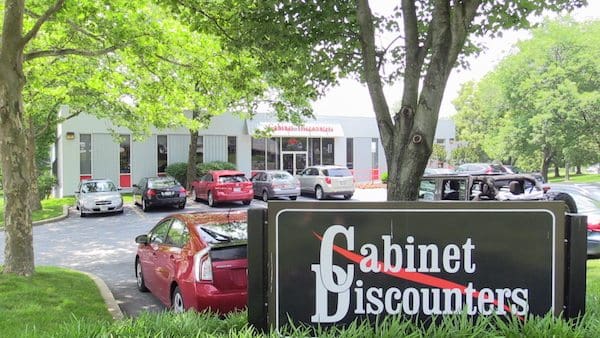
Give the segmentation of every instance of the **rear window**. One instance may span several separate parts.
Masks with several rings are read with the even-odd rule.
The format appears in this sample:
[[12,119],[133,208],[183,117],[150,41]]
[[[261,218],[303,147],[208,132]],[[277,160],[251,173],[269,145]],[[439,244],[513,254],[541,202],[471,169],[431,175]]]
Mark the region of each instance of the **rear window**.
[[215,262],[232,260],[243,259],[247,258],[247,245],[238,245],[240,246],[220,247],[213,247],[210,252],[211,261]]
[[219,183],[228,183],[245,182],[249,180],[243,175],[228,175],[226,176],[220,176],[219,179]]
[[337,177],[352,176],[351,172],[346,168],[332,168],[323,170],[324,176]]
[[506,168],[504,166],[500,165],[491,165],[492,170],[495,172],[507,172]]
[[274,179],[276,179],[285,180],[293,178],[293,176],[287,172],[279,172],[272,174],[272,175]]
[[196,227],[203,240],[207,243],[211,244],[224,243],[230,242],[236,240],[240,240],[247,239],[247,222],[231,222],[227,223],[198,224]]
[[178,183],[175,179],[171,178],[166,178],[162,179],[157,179],[149,180],[148,185],[149,188],[163,188],[172,187],[170,186],[178,185]]

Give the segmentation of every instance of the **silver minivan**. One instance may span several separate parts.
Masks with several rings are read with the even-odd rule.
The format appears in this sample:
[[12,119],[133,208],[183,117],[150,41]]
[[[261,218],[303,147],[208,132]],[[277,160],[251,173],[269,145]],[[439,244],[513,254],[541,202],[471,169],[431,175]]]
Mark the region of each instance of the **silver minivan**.
[[314,193],[316,199],[320,200],[332,195],[341,195],[347,200],[353,196],[355,190],[354,183],[354,178],[350,170],[343,166],[325,165],[323,166],[312,166],[305,168],[296,178],[300,181],[301,191],[304,193]]

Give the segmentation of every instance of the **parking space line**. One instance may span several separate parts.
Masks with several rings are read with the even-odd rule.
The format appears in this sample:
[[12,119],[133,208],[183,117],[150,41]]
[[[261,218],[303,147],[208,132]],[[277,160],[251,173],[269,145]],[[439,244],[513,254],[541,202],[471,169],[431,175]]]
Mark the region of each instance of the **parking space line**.
[[138,208],[135,204],[131,204],[133,205],[129,205],[130,209],[135,213],[142,218],[146,219],[146,215],[139,209]]

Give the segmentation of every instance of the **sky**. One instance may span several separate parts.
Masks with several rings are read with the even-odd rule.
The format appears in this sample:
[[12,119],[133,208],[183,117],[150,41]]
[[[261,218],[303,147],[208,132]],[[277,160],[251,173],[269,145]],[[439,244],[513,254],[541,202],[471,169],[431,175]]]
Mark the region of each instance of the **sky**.
[[[503,32],[503,37],[485,40],[486,51],[477,57],[469,59],[470,69],[454,69],[448,81],[440,111],[440,117],[451,117],[455,112],[452,102],[457,96],[462,84],[471,80],[477,81],[494,68],[505,56],[509,54],[518,41],[527,39],[530,34],[526,31],[513,31]],[[342,79],[339,86],[329,90],[325,96],[313,104],[313,108],[316,115],[351,116],[374,116],[373,109],[366,85],[350,79]],[[579,21],[600,19],[600,0],[588,0],[588,6],[577,10],[571,14]],[[401,86],[397,85],[393,87],[386,87],[384,91],[390,107],[400,100],[402,95]],[[395,0],[377,0],[371,2],[373,7],[381,6],[380,11],[384,11],[399,2]]]

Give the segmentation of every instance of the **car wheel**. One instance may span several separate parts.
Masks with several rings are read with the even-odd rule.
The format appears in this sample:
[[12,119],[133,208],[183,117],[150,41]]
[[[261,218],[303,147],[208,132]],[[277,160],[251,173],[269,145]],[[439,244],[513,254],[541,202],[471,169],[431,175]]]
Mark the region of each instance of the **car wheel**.
[[141,263],[137,257],[136,259],[136,281],[138,290],[142,292],[147,292],[148,290],[145,284],[145,280],[144,280],[142,268]]
[[84,213],[83,208],[79,207],[80,218],[81,216],[82,218],[88,216]]
[[251,200],[244,200],[243,203],[245,205],[250,205],[251,204]]
[[138,205],[136,198],[136,195],[134,194],[132,194],[132,199],[134,203],[134,206]]
[[182,295],[180,290],[178,286],[177,285],[173,291],[173,293],[171,299],[171,307],[174,313],[182,313],[185,311],[185,307]]
[[315,191],[315,196],[317,200],[321,200],[325,197],[324,196],[323,190],[321,186],[316,186]]
[[566,212],[569,213],[576,213],[578,212],[576,203],[575,202],[571,195],[567,193],[558,193],[552,197],[552,200],[559,201],[564,201],[566,205]]
[[295,201],[297,198],[297,196],[289,196],[290,200]]
[[269,196],[268,198],[268,193],[265,189],[262,194],[262,199],[264,202],[268,202]]
[[148,211],[149,207],[147,204],[146,199],[142,198],[142,206],[141,206],[143,211],[146,212]]
[[208,193],[207,200],[208,204],[210,207],[214,207],[215,205],[215,203],[212,192],[210,190]]
[[200,200],[197,195],[196,192],[196,191],[193,187],[192,190],[192,197],[194,201],[199,202]]
[[347,200],[351,199],[353,195],[354,194],[346,194],[345,196],[344,194],[344,199]]

